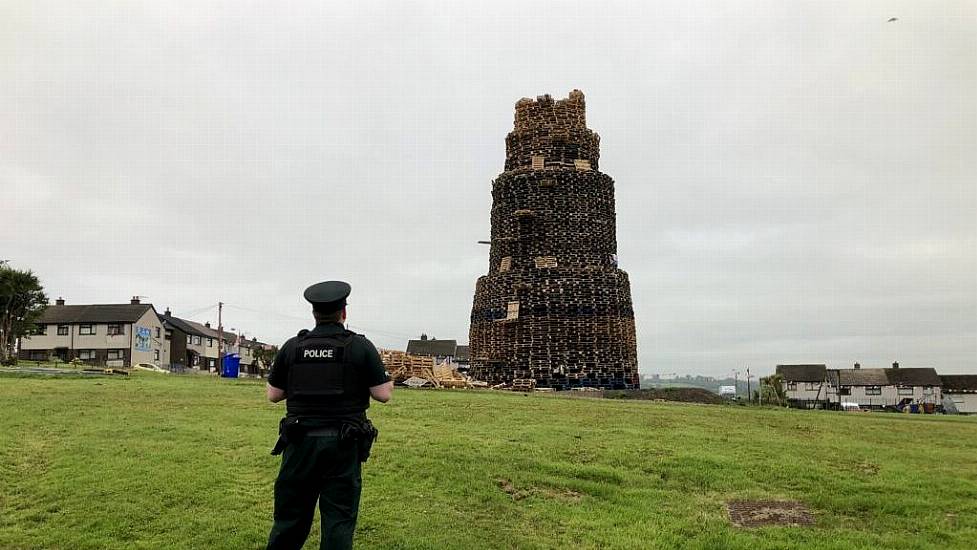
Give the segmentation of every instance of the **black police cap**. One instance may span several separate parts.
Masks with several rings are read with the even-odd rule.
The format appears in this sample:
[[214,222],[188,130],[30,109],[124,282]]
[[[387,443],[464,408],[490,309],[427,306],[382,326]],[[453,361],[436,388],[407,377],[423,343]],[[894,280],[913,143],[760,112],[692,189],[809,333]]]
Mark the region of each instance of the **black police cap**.
[[347,283],[340,281],[328,281],[315,284],[307,288],[304,293],[304,298],[313,305],[313,309],[317,312],[322,313],[331,313],[344,308],[347,304],[346,299],[351,292],[351,286]]

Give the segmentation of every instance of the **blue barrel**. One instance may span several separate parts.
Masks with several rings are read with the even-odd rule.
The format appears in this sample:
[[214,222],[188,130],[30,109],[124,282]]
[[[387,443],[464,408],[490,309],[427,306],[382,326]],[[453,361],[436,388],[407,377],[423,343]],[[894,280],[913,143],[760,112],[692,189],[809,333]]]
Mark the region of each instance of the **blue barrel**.
[[239,374],[240,358],[239,354],[229,354],[224,356],[221,372],[221,377],[233,378],[237,378]]
[[910,405],[910,412],[914,414],[918,414],[920,412],[920,408],[919,404],[914,403]]

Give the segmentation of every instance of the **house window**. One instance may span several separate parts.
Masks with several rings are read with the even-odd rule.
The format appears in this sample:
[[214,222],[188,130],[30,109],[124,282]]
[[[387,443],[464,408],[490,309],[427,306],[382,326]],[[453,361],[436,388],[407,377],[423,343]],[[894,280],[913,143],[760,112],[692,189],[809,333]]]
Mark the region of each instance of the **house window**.
[[[95,325],[91,324],[79,324],[79,330],[78,335],[95,335],[96,333],[95,329]],[[89,351],[88,349],[84,351]]]
[[167,329],[165,333],[165,339],[169,341],[170,340],[172,339],[172,330],[168,329]]
[[154,359],[155,361],[159,361],[160,357],[160,350],[156,349],[154,351]]
[[[95,360],[95,350],[79,350],[78,354],[78,358],[82,360]],[[92,325],[87,325],[90,326]]]
[[207,346],[209,347],[213,347],[213,338],[208,338],[207,341]]
[[161,327],[156,327],[155,330],[155,338],[159,339],[161,335]]
[[881,386],[866,386],[865,389],[865,395],[881,395]]
[[119,360],[124,358],[124,354],[123,350],[119,349],[108,349],[107,352],[107,360]]
[[899,387],[898,388],[898,395],[913,395],[915,389],[911,386],[901,386]]
[[122,324],[107,324],[107,333],[109,336],[116,335],[120,335],[124,334],[124,329]]
[[814,382],[806,382],[805,385],[805,390],[809,391],[813,391],[818,390],[818,384]]
[[69,334],[69,326],[67,325],[58,325],[57,330],[57,335],[62,336],[70,335]]
[[796,391],[797,389],[797,383],[795,382],[788,382],[787,385],[787,391]]
[[841,387],[839,390],[839,395],[851,395],[851,388],[849,387]]
[[47,324],[37,324],[35,330],[35,334],[38,335],[46,335],[47,328]]
[[199,336],[194,336],[193,339],[193,344],[196,345],[201,345],[202,343],[201,337]]
[[192,339],[191,335],[187,335],[186,340],[187,345],[191,345],[192,343]]

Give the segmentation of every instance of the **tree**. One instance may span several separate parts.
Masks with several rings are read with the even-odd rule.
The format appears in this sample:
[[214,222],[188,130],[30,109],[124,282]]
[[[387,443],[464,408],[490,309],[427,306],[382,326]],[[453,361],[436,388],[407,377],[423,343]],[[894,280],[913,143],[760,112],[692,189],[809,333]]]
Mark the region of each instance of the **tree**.
[[761,378],[761,382],[762,402],[769,404],[775,403],[782,406],[786,401],[786,396],[784,392],[782,375],[778,374],[774,374],[767,377]]
[[255,348],[254,353],[255,358],[261,371],[267,370],[271,365],[278,351],[277,346],[271,346],[270,349],[266,349],[260,346]]
[[13,269],[5,265],[0,265],[0,361],[9,362],[13,356],[15,344],[19,338],[34,331],[36,321],[47,305],[47,297],[39,280],[31,271],[22,271]]

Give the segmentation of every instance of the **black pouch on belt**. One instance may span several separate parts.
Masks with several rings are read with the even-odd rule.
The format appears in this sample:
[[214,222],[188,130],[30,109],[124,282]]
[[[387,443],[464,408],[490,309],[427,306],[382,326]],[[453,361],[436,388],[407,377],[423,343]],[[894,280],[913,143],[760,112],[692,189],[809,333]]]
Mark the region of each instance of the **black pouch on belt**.
[[277,455],[282,453],[287,445],[301,443],[307,430],[306,426],[300,423],[300,419],[295,417],[286,417],[281,419],[279,426],[279,437],[271,453],[273,455]]
[[359,462],[365,462],[368,460],[372,446],[377,437],[379,432],[367,418],[366,420],[344,422],[340,431],[340,440],[352,440],[357,446],[358,450]]

